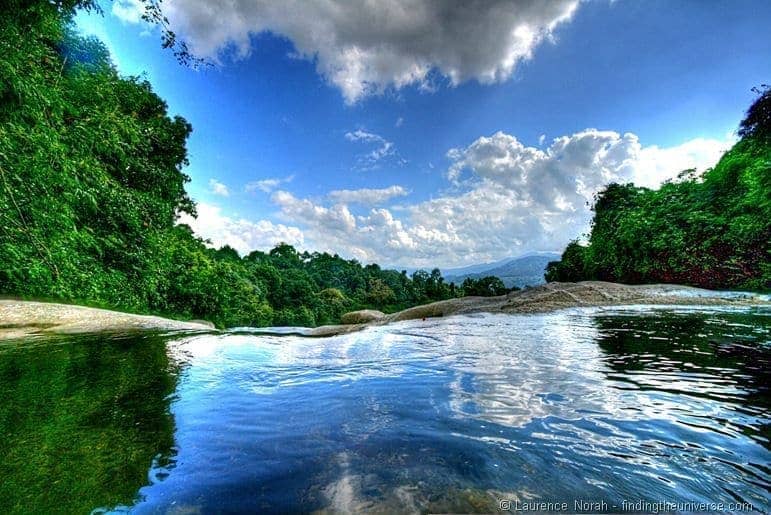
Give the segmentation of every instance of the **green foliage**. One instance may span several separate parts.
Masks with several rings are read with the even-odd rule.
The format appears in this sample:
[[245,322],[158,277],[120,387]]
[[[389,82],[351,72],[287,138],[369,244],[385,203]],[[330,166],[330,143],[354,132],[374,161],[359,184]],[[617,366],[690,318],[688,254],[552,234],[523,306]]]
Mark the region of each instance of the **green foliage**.
[[511,291],[519,290],[516,286],[511,289],[507,288],[499,277],[491,276],[487,276],[478,279],[470,278],[466,278],[461,285],[461,292],[462,296],[496,296],[503,295]]
[[746,137],[767,138],[771,137],[771,86],[764,85],[759,88],[753,88],[753,91],[757,93],[759,97],[748,110],[744,120],[741,122],[738,134],[742,137]]
[[549,264],[546,275],[547,281],[570,281],[593,279],[633,283],[678,283],[718,289],[731,288],[758,290],[771,290],[771,138],[771,92],[766,88],[751,107],[740,128],[743,138],[712,168],[698,178],[689,170],[680,175],[679,182],[669,182],[654,190],[626,185],[612,184],[598,194],[594,207],[595,214],[588,246],[584,247],[575,242],[568,245],[560,261]]
[[545,273],[545,278],[547,282],[574,282],[582,280],[585,275],[585,259],[586,247],[574,240],[568,244],[562,256],[560,261],[552,261],[548,263]]
[[144,335],[140,338],[127,339],[96,337],[67,338],[46,345],[22,344],[8,345],[0,356],[0,381],[3,386],[3,400],[0,404],[0,457],[0,513],[87,513],[99,506],[130,505],[134,500],[138,489],[147,483],[147,471],[154,459],[159,466],[167,465],[173,457],[174,423],[169,407],[171,395],[176,387],[179,365],[171,361],[163,341],[155,336]]
[[[254,252],[242,258],[234,248],[209,249],[187,226],[175,225],[179,213],[195,214],[195,207],[185,191],[186,140],[193,128],[181,117],[169,117],[166,104],[143,78],[119,76],[104,45],[96,39],[75,35],[68,21],[75,8],[98,8],[94,2],[84,1],[2,2],[4,15],[0,22],[0,294],[71,301],[137,312],[153,312],[177,317],[209,319],[219,326],[312,325],[338,322],[342,314],[352,309],[369,308],[391,311],[455,295],[454,285],[447,286],[438,270],[416,272],[411,280],[406,274],[319,253],[300,253],[290,245],[280,244],[268,253]],[[146,0],[151,18],[157,2]],[[177,42],[168,44],[179,51]]]

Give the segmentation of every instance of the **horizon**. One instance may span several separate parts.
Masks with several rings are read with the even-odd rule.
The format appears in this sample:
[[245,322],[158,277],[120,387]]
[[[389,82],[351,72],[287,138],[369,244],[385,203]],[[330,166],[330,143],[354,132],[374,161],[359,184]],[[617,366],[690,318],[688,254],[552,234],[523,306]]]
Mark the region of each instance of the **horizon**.
[[[708,169],[735,142],[738,123],[771,65],[771,42],[761,35],[771,4],[747,1],[728,10],[715,5],[615,2],[492,3],[474,12],[423,2],[420,12],[398,17],[399,1],[346,11],[338,18],[323,17],[320,6],[265,8],[258,4],[231,9],[202,2],[164,3],[172,26],[197,54],[215,63],[199,71],[181,66],[158,44],[157,29],[140,21],[137,1],[104,3],[104,16],[81,13],[75,19],[80,31],[103,40],[121,74],[144,74],[173,112],[186,118],[195,128],[189,140],[188,192],[198,205],[198,219],[180,219],[216,246],[229,245],[243,254],[285,242],[303,251],[326,252],[390,268],[454,268],[493,263],[534,252],[557,252],[589,230],[591,197],[611,181],[655,187],[687,168]],[[387,14],[393,15],[385,25],[368,23]]]

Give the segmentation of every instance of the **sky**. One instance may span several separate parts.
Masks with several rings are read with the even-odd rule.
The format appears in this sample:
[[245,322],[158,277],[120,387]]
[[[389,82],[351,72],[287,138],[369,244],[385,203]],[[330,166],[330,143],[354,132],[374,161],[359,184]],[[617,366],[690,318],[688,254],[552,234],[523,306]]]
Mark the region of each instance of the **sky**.
[[287,242],[302,250],[325,252],[394,267],[451,267],[495,261],[532,252],[561,251],[568,242],[589,231],[592,196],[610,182],[629,182],[654,188],[686,168],[708,169],[736,141],[736,127],[754,98],[751,88],[771,81],[771,40],[767,33],[771,1],[512,0],[469,2],[434,0],[287,0],[280,2],[253,0],[166,0],[162,4],[172,29],[211,65],[196,69],[179,65],[170,51],[161,48],[158,29],[142,22],[140,0],[103,2],[103,15],[80,13],[75,20],[80,30],[105,42],[120,73],[145,76],[169,106],[170,114],[184,116],[195,128],[189,140],[188,192],[197,203],[198,217],[180,219],[217,247],[228,243],[242,254]]

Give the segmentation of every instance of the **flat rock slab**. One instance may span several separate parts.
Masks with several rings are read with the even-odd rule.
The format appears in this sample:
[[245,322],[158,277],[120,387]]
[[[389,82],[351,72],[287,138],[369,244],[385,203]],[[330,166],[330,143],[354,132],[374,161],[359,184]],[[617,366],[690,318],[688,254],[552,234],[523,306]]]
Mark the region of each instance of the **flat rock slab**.
[[125,332],[137,330],[198,331],[212,331],[212,326],[205,322],[187,322],[168,319],[160,317],[130,314],[95,308],[54,303],[10,300],[0,300],[0,339],[20,338],[42,333],[71,334],[109,332]]
[[383,312],[375,310],[358,310],[360,311],[349,312],[342,315],[341,320],[342,324],[359,324],[371,322],[384,319],[386,315]]

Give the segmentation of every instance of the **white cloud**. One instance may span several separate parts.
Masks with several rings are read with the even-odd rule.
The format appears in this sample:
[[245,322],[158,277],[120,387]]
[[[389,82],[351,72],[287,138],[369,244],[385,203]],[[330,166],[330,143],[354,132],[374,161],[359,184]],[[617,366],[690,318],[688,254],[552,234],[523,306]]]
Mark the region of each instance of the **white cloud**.
[[382,204],[393,198],[405,196],[410,193],[403,186],[394,185],[389,187],[380,189],[371,189],[367,188],[354,190],[339,190],[333,191],[328,194],[328,198],[334,202],[345,204],[354,204],[373,205]]
[[142,16],[145,11],[144,3],[140,0],[115,0],[112,5],[111,13],[125,22],[137,24],[143,21]]
[[398,117],[395,123],[395,127],[397,127],[397,128],[402,126],[404,121],[403,117]]
[[271,178],[254,181],[247,183],[244,190],[248,192],[262,191],[266,193],[269,193],[273,191],[282,184],[289,183],[294,179],[294,174],[283,178]]
[[223,215],[219,206],[206,203],[197,203],[198,217],[194,218],[186,214],[181,215],[178,223],[189,225],[199,237],[210,240],[213,246],[217,248],[228,244],[244,256],[254,249],[267,250],[272,248],[279,243],[284,242],[300,247],[304,244],[304,234],[299,228],[275,223],[265,220],[254,222],[242,218],[236,219]]
[[673,173],[695,167],[702,171],[707,167],[715,164],[723,153],[735,143],[735,136],[731,134],[726,141],[700,138],[694,139],[677,146],[663,149],[656,146],[650,146],[641,149],[637,171],[633,182],[639,186],[656,187],[665,180],[674,178]]
[[272,200],[280,209],[280,215],[302,227],[308,247],[390,265],[421,266],[452,266],[494,260],[528,251],[559,251],[569,241],[588,229],[591,213],[589,208],[594,194],[609,182],[633,182],[655,186],[686,168],[695,167],[702,171],[715,163],[721,151],[731,145],[730,141],[695,139],[674,147],[641,146],[637,135],[587,129],[569,136],[557,137],[545,150],[525,146],[514,137],[501,132],[477,139],[465,148],[451,150],[448,155],[452,162],[446,175],[457,187],[433,199],[402,207],[397,218],[390,209],[373,208],[363,215],[356,216],[346,205],[355,194],[329,194],[327,204],[298,198],[284,191],[274,193]]
[[[492,0],[484,2],[457,2],[441,0],[388,0],[352,3],[345,0],[310,2],[302,0],[235,0],[227,2],[214,2],[207,0],[168,0],[163,6],[173,29],[185,37],[196,54],[220,60],[225,52],[235,59],[245,58],[251,53],[251,35],[269,32],[287,37],[293,42],[297,56],[314,62],[318,72],[341,91],[346,102],[353,103],[365,96],[412,85],[428,91],[435,87],[430,78],[433,70],[455,85],[472,78],[484,84],[504,81],[512,75],[520,62],[531,58],[536,47],[545,39],[552,39],[557,26],[569,20],[577,7],[579,0]],[[125,19],[133,17],[135,0],[123,0],[112,10]]]
[[[359,129],[355,131],[346,133],[345,137],[348,141],[355,142],[360,142],[372,145],[374,144],[375,148],[369,152],[359,157],[359,164],[362,169],[366,170],[376,168],[379,161],[389,157],[398,157],[393,143],[389,141],[377,134]],[[398,160],[400,164],[404,162],[402,160]]]
[[213,178],[209,180],[209,190],[212,194],[220,196],[228,197],[230,193],[226,185]]
[[347,132],[344,137],[350,141],[360,141],[383,144],[388,142],[383,138],[379,135],[359,129],[352,132]]

